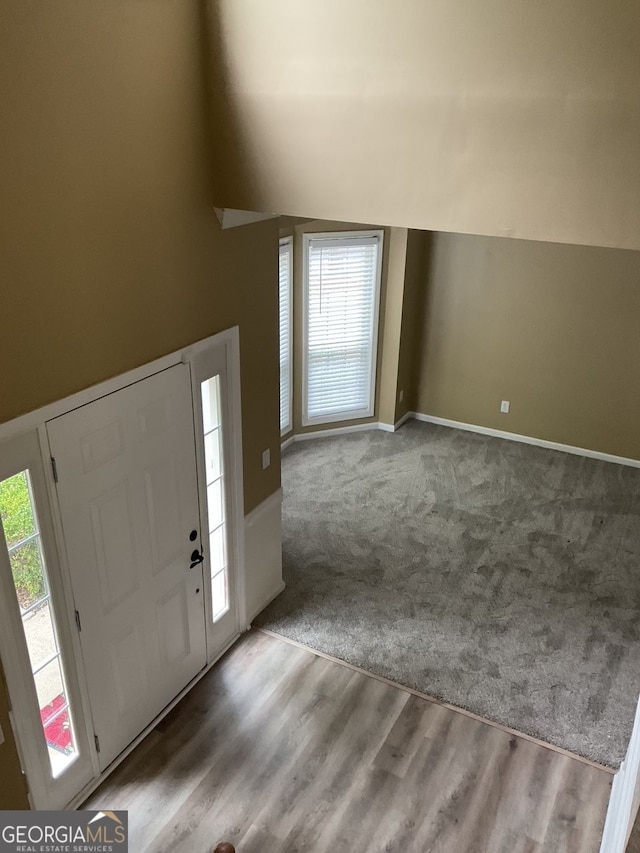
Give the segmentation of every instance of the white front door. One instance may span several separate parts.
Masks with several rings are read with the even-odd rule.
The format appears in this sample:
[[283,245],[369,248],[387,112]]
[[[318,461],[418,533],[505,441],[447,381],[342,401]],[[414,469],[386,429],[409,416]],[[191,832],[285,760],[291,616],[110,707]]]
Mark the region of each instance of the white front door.
[[105,768],[162,710],[206,664],[205,599],[190,371],[188,365],[179,364],[46,423],[58,479],[57,489],[91,707],[101,770]]

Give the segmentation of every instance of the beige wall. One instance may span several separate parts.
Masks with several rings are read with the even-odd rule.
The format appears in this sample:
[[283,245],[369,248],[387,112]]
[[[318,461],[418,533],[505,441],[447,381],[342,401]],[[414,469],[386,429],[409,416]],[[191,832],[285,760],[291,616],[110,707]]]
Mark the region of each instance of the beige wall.
[[[640,459],[640,335],[637,330],[640,313],[640,252],[448,234],[438,234],[433,239],[426,304],[422,322],[422,340],[414,406],[419,412],[632,458]],[[500,400],[511,401],[511,414],[499,414]]]
[[6,740],[0,747],[0,810],[20,810],[29,808],[26,787],[20,765],[9,718],[9,705],[1,668],[0,669],[0,723]]
[[[80,0],[49,0],[45,3],[5,0],[0,11],[0,113],[4,116],[0,144],[2,307],[0,421],[4,421],[153,359],[232,325],[241,325],[245,509],[249,511],[279,487],[277,311],[277,224],[275,220],[221,233],[211,199],[210,145],[205,134],[201,58],[200,3],[196,0],[111,0],[95,4]],[[0,721],[8,741],[0,749],[0,809],[25,803],[3,696],[0,690]],[[272,467],[261,471],[261,450],[271,447]]]
[[521,0],[402,0],[270,0],[209,0],[209,57],[224,55],[225,76],[212,79],[213,115],[225,117],[223,129],[212,141],[216,154],[227,164],[215,185],[219,205],[349,221],[371,221],[416,228],[640,249],[640,182],[638,84],[640,77],[640,4],[622,0],[559,0],[553,4]]

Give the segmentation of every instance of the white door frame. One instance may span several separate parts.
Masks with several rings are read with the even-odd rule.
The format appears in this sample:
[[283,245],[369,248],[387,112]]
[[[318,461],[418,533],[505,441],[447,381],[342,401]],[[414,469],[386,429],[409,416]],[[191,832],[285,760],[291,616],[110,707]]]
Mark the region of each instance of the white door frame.
[[227,520],[227,563],[233,602],[232,614],[234,631],[247,625],[246,586],[244,571],[237,571],[237,562],[244,554],[244,508],[241,490],[234,489],[233,485],[237,472],[237,455],[242,453],[241,443],[240,412],[234,412],[232,387],[234,382],[232,365],[227,348],[213,347],[193,354],[190,361],[191,369],[192,396],[194,411],[196,458],[200,504],[200,519],[201,541],[205,556],[205,605],[207,637],[207,663],[211,662],[219,653],[220,646],[225,644],[229,629],[229,617],[224,615],[225,633],[222,641],[213,622],[208,537],[208,522],[204,435],[202,430],[203,418],[201,384],[216,375],[221,375],[222,401],[222,427],[226,516]]
[[[48,492],[48,508],[54,528],[58,560],[54,562],[52,584],[58,584],[66,607],[60,607],[56,617],[62,623],[61,634],[62,653],[71,677],[76,681],[82,706],[75,709],[76,726],[89,733],[93,730],[79,639],[74,623],[73,593],[53,475],[46,426],[46,422],[180,363],[190,364],[198,355],[225,346],[229,400],[226,436],[228,444],[229,482],[235,484],[229,499],[229,547],[233,552],[233,564],[236,575],[236,607],[237,631],[229,646],[246,627],[246,589],[243,524],[244,512],[239,328],[236,326],[122,374],[0,425],[0,442],[32,433],[37,433]],[[117,765],[197,681],[227,648],[209,653],[209,665],[176,698],[104,772],[100,773],[97,753],[91,736],[89,743],[89,753],[94,771],[94,778],[85,788],[69,801],[67,807],[76,807]],[[33,769],[31,761],[25,763],[25,754],[29,752],[28,731],[14,723],[28,701],[23,691],[17,691],[10,684],[13,728],[24,771]],[[15,642],[7,620],[3,619],[0,625],[0,652],[5,671],[15,666],[16,662],[7,651]],[[37,779],[28,777],[33,807],[43,808],[44,798]],[[198,467],[204,469],[204,460],[198,457]],[[197,425],[197,410],[194,410],[194,429]],[[196,442],[198,455],[200,445]]]
[[68,600],[54,530],[52,506],[47,493],[47,470],[42,463],[40,442],[37,432],[33,430],[0,443],[0,479],[23,470],[29,470],[54,616],[56,636],[61,654],[68,700],[73,720],[76,745],[79,754],[58,778],[54,779],[47,753],[38,709],[36,689],[32,678],[25,676],[32,671],[19,610],[16,606],[11,567],[4,537],[0,531],[0,651],[11,701],[10,719],[16,738],[21,763],[29,781],[29,800],[34,809],[59,809],[64,807],[79,785],[85,785],[95,772],[89,732],[84,711],[84,693],[73,653],[73,616],[69,616]]

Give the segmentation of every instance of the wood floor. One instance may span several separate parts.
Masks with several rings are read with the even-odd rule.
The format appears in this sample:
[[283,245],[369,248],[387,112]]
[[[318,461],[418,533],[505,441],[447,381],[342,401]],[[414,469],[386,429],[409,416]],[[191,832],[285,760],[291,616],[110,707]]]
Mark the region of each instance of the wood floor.
[[589,853],[598,849],[613,775],[513,735],[257,631],[247,634],[89,799],[86,808],[128,809],[132,853],[164,851],[175,853],[207,853],[222,839],[234,842],[239,853],[343,852],[440,853]]

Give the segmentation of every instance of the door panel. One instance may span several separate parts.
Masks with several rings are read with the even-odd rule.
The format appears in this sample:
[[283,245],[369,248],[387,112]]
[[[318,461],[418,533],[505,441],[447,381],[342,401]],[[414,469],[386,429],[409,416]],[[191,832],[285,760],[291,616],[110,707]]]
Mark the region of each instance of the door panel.
[[144,471],[145,495],[150,534],[152,569],[154,575],[162,571],[185,555],[185,547],[181,537],[178,478],[175,461],[172,455],[167,458],[159,460]]
[[90,501],[89,508],[91,519],[93,557],[98,574],[103,614],[107,614],[120,603],[132,595],[140,587],[137,563],[135,557],[134,536],[131,508],[127,483],[123,482],[112,489]]
[[169,591],[156,605],[156,615],[161,643],[160,648],[160,656],[163,664],[169,666],[188,657],[191,651],[190,644],[189,617],[188,606],[183,585],[180,585]]
[[47,425],[51,450],[56,462],[59,480],[57,490],[76,606],[80,613],[82,628],[80,636],[96,732],[100,743],[99,765],[104,768],[127,746],[206,664],[206,651],[202,565],[190,569],[190,553],[200,543],[189,540],[191,531],[199,531],[199,507],[189,366],[180,364],[51,421]]
[[110,665],[110,673],[116,692],[119,714],[123,715],[131,711],[141,701],[148,689],[147,676],[147,670],[144,659],[144,651],[145,639],[142,625],[129,625],[120,634],[114,633],[110,640],[109,647],[107,651]]

